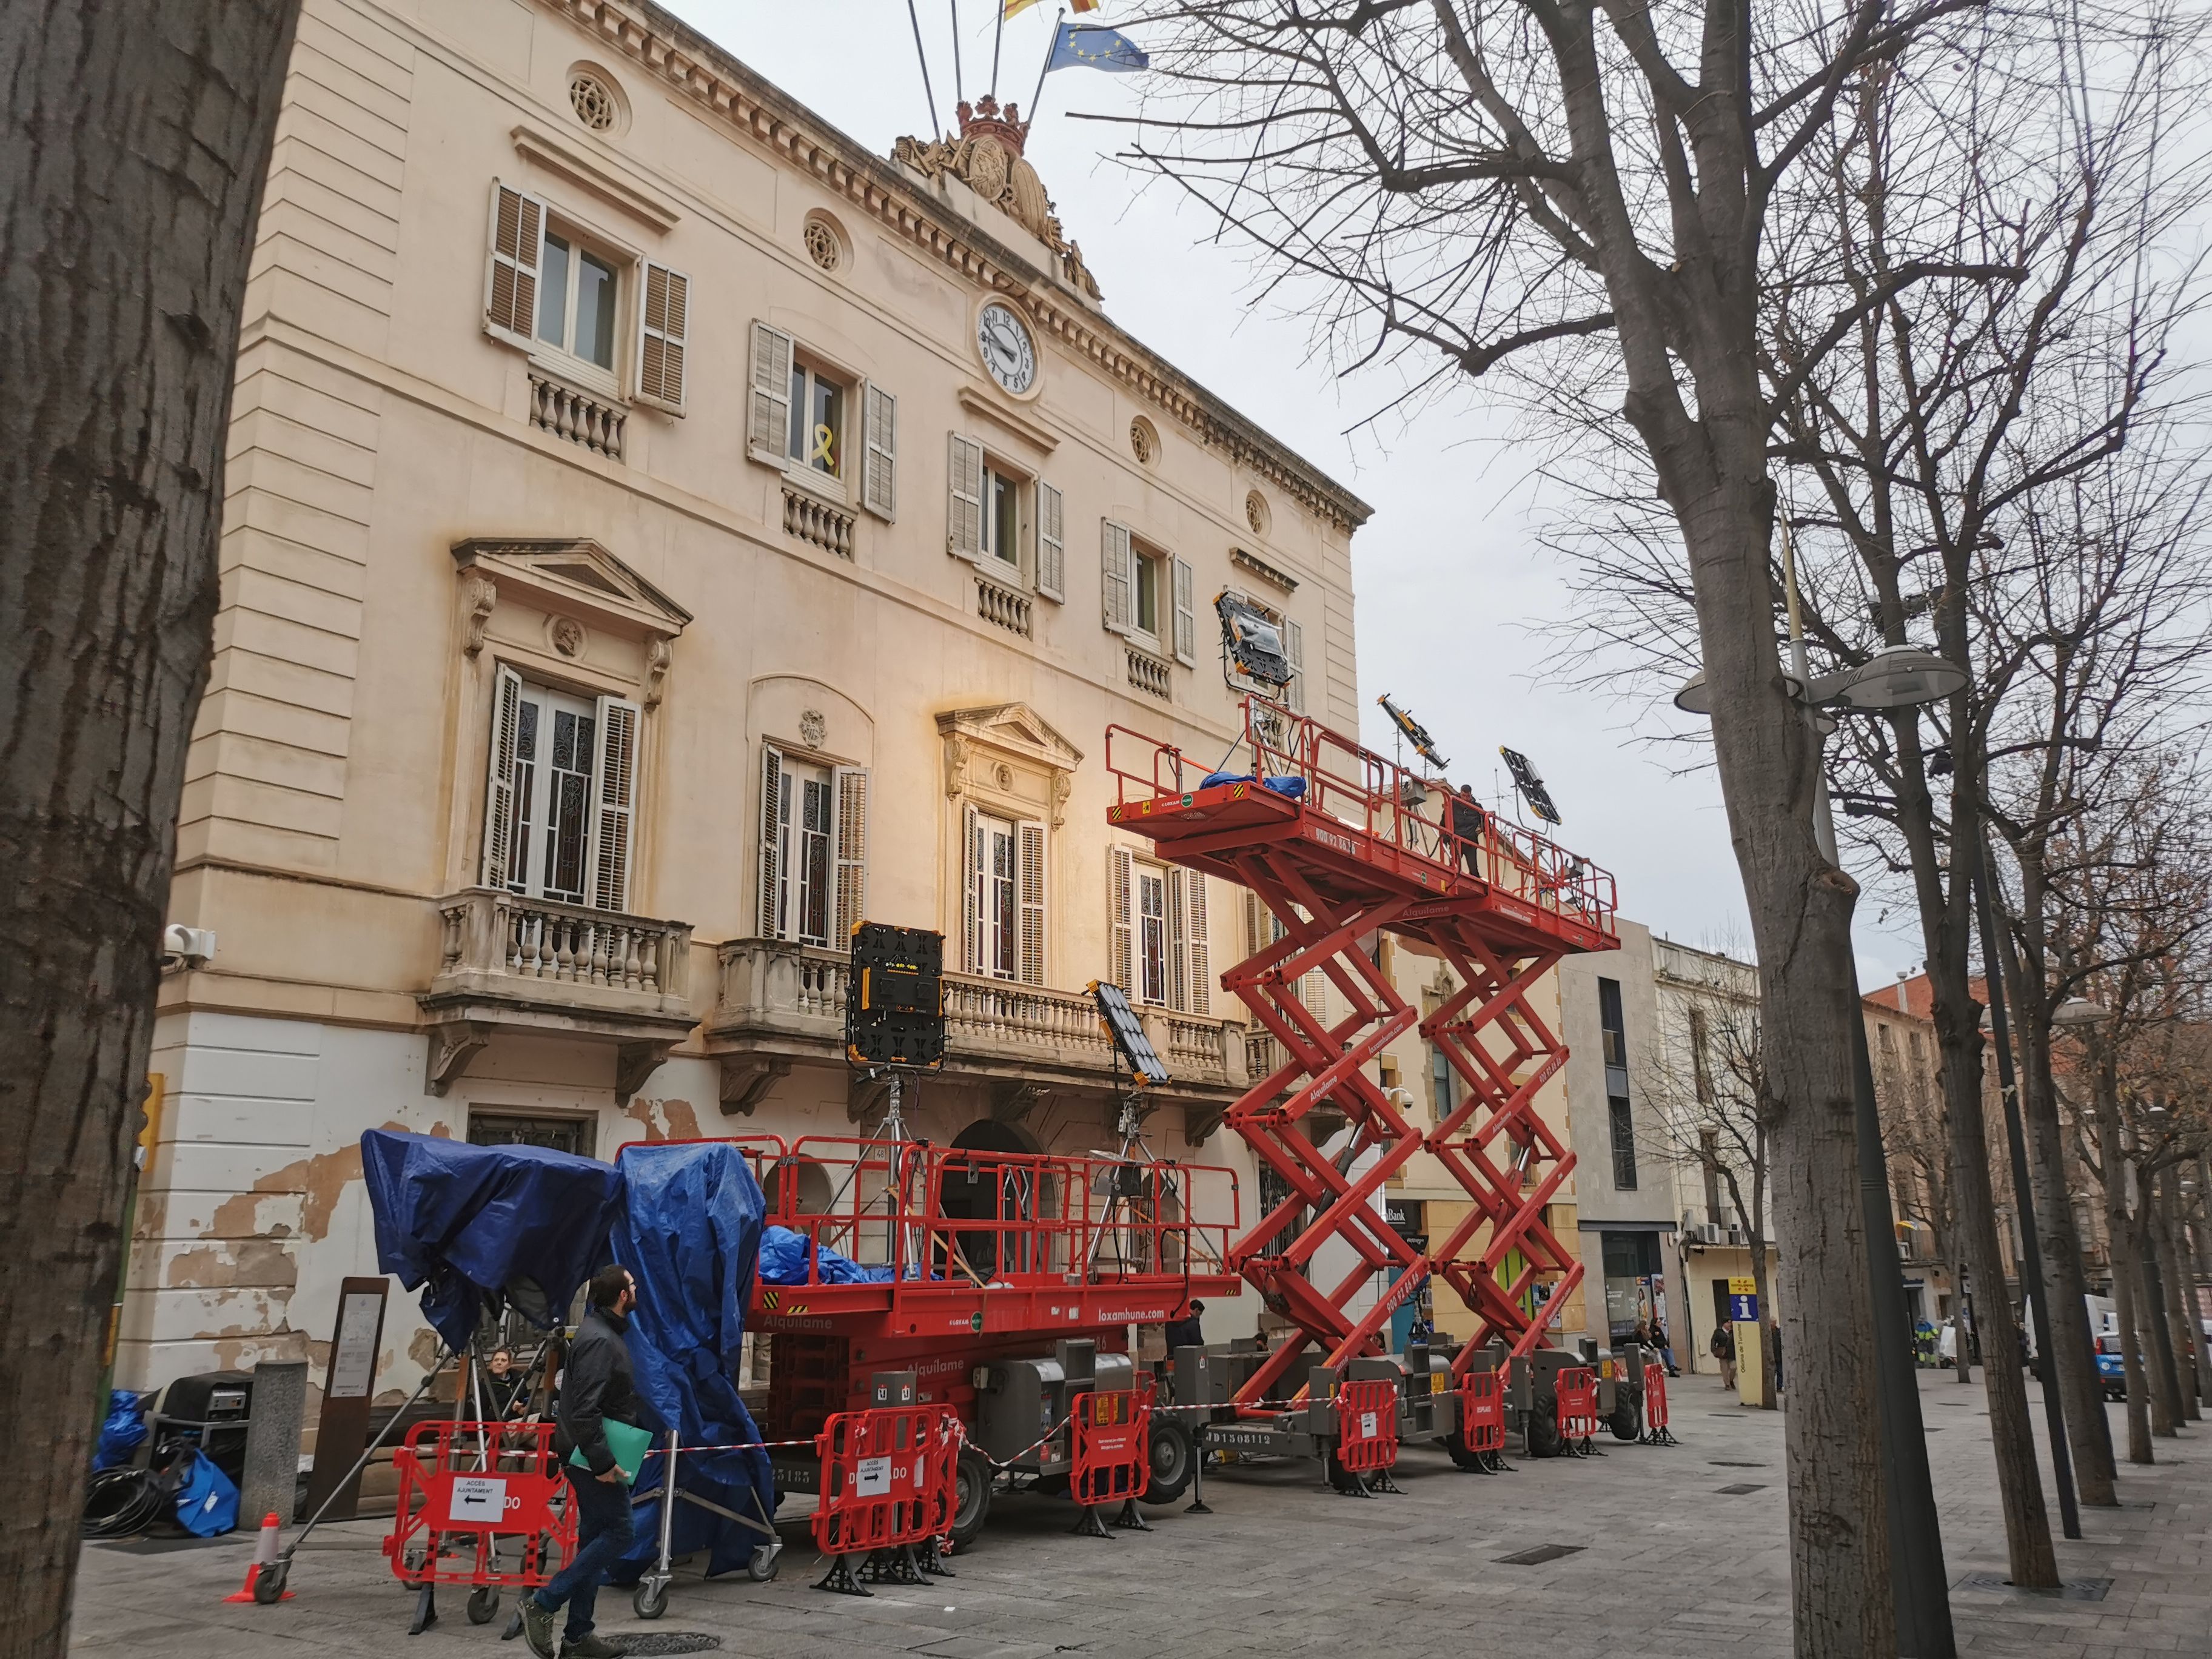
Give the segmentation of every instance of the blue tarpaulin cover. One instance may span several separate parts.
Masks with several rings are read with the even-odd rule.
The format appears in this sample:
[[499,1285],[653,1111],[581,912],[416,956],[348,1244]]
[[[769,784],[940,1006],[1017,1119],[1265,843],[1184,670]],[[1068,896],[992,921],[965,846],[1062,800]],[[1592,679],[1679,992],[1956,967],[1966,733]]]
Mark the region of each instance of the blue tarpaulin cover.
[[615,1166],[556,1151],[520,1145],[484,1146],[408,1133],[372,1129],[362,1136],[364,1178],[374,1217],[380,1267],[410,1291],[421,1287],[422,1314],[451,1347],[465,1351],[484,1310],[497,1313],[510,1299],[540,1324],[563,1317],[581,1285],[608,1260],[607,1237],[621,1204],[623,1177]]
[[[742,1152],[734,1145],[709,1143],[625,1146],[618,1158],[626,1193],[612,1238],[614,1258],[635,1275],[638,1300],[629,1324],[629,1344],[638,1389],[661,1433],[676,1428],[684,1446],[757,1443],[761,1437],[738,1391],[741,1337],[762,1240],[764,1197]],[[753,1449],[682,1455],[678,1471],[678,1489],[766,1524],[775,1509],[769,1455]],[[708,1550],[708,1576],[739,1568],[770,1535],[692,1504],[678,1504],[672,1546],[676,1555]],[[637,1544],[610,1575],[616,1583],[632,1583],[658,1553],[659,1502],[636,1505]],[[648,1457],[633,1495],[642,1498],[665,1483],[665,1459]]]
[[809,1235],[773,1225],[765,1229],[759,1248],[759,1277],[763,1283],[778,1285],[805,1285],[812,1281],[828,1285],[890,1282],[893,1276],[890,1266],[864,1267],[828,1246],[815,1245],[816,1278],[810,1279],[808,1270]]

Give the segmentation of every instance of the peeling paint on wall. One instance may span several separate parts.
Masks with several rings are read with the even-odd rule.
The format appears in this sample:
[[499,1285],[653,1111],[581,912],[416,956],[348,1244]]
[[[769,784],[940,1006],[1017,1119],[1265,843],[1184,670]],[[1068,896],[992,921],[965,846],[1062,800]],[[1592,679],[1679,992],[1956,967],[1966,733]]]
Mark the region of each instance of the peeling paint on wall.
[[623,1115],[644,1129],[642,1139],[647,1144],[703,1139],[696,1110],[690,1102],[680,1099],[647,1100],[634,1097],[623,1109]]

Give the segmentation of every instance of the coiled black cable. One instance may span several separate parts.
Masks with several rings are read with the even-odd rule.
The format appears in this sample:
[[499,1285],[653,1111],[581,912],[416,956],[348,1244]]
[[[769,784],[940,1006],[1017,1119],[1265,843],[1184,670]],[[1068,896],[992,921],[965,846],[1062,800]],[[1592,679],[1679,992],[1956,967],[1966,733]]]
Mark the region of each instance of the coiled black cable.
[[144,1531],[164,1515],[167,1508],[158,1476],[147,1468],[125,1466],[98,1472],[91,1476],[81,1520],[81,1536],[92,1540],[131,1537]]

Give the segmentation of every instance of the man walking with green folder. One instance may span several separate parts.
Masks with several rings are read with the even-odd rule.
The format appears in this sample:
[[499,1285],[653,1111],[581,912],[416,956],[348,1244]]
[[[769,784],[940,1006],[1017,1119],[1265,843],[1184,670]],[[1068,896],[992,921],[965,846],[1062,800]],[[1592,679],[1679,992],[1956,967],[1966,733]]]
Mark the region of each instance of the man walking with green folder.
[[556,1404],[556,1454],[562,1459],[578,1519],[576,1554],[550,1582],[521,1601],[524,1634],[538,1659],[556,1659],[553,1641],[553,1616],[565,1603],[568,1614],[560,1654],[563,1659],[611,1659],[621,1650],[592,1635],[596,1593],[607,1568],[627,1552],[635,1540],[629,1488],[648,1437],[630,1421],[640,1407],[624,1334],[637,1292],[629,1271],[610,1265],[590,1280],[587,1311],[568,1353]]

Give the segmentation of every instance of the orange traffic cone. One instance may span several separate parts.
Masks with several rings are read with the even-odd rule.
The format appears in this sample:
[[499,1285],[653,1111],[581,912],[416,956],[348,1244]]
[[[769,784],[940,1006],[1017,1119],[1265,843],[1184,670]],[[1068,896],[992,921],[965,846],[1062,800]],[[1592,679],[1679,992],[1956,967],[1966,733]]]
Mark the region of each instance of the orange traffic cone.
[[[250,1603],[256,1600],[256,1585],[262,1573],[277,1562],[280,1548],[280,1524],[278,1516],[272,1511],[265,1516],[257,1543],[253,1562],[249,1565],[241,1589],[222,1599],[227,1603]],[[284,1589],[278,1599],[291,1599],[293,1593]]]

